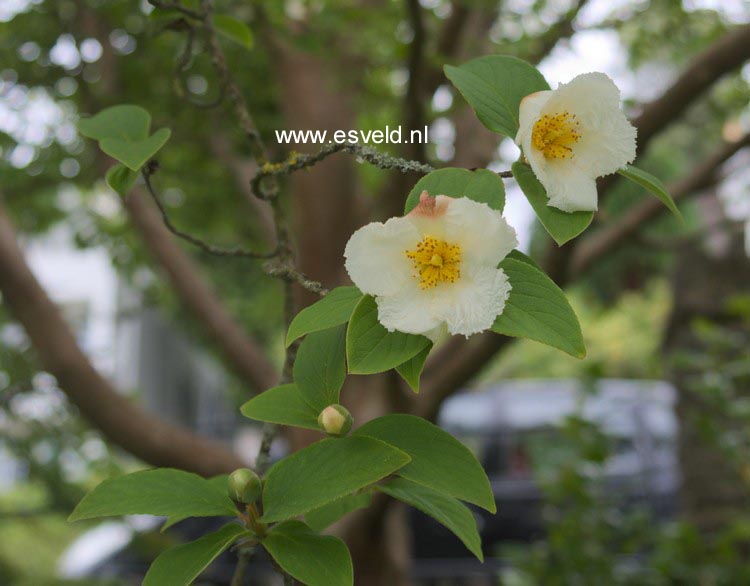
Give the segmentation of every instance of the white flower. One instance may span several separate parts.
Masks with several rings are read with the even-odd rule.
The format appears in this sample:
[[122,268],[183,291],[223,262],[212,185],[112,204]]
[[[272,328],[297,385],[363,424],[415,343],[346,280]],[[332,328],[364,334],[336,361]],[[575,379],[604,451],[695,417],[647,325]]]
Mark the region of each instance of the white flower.
[[354,284],[363,292],[374,296],[377,304],[379,321],[387,330],[426,335],[434,340],[446,328],[452,334],[470,335],[490,328],[497,316],[503,311],[511,286],[503,270],[497,265],[517,244],[516,234],[500,213],[487,205],[464,197],[456,199],[443,195],[432,197],[425,191],[420,195],[420,202],[406,217],[392,218],[384,223],[375,222],[362,227],[353,234],[345,248],[346,268]]
[[549,197],[548,205],[568,212],[597,210],[596,178],[614,172],[635,158],[636,150],[636,130],[629,122],[620,108],[620,92],[608,75],[601,73],[587,73],[576,77],[567,84],[561,84],[555,91],[542,91],[526,96],[520,104],[520,126],[515,141],[522,149],[536,176],[545,188]]

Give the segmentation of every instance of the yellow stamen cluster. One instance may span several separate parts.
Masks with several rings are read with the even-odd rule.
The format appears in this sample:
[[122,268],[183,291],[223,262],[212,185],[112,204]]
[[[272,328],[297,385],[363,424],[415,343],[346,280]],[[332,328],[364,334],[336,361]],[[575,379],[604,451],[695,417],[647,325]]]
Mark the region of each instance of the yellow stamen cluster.
[[420,280],[419,286],[423,289],[432,288],[442,282],[452,283],[460,279],[461,246],[427,236],[417,245],[416,249],[406,251],[406,256],[413,261],[416,272],[415,276]]
[[532,145],[543,153],[547,158],[558,159],[566,159],[573,156],[572,145],[579,141],[580,135],[578,128],[579,124],[575,114],[571,114],[567,111],[552,116],[548,115],[542,115],[535,124],[532,131]]

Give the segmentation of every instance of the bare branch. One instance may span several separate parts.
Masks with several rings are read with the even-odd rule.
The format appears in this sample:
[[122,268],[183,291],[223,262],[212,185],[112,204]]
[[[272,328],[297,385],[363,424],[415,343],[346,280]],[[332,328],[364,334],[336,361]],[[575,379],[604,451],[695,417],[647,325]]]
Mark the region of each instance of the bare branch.
[[[571,271],[574,278],[582,274],[595,262],[608,253],[622,245],[634,234],[650,221],[662,214],[666,208],[657,199],[649,198],[630,209],[614,223],[607,226],[587,237],[577,246],[571,262]],[[702,163],[694,167],[692,172],[685,178],[669,186],[669,191],[677,202],[716,183],[721,166],[741,149],[750,145],[750,135],[746,135],[743,139],[732,143],[726,143],[722,145]]]
[[97,372],[80,349],[73,334],[54,303],[48,297],[28,267],[16,242],[15,232],[4,208],[0,204],[0,291],[12,314],[25,329],[37,352],[43,368],[55,376],[61,388],[86,418],[112,441],[150,465],[176,467],[206,476],[211,476],[230,471],[243,465],[242,461],[230,451],[222,446],[162,420],[142,410],[114,389],[112,385]]
[[173,224],[152,183],[151,177],[155,173],[157,166],[154,161],[150,161],[142,170],[142,174],[147,191],[150,195],[161,215],[164,224],[171,233],[185,241],[197,247],[207,254],[214,256],[237,258],[262,259],[268,259],[272,258],[278,254],[278,250],[262,253],[236,247],[234,248],[225,248],[214,245],[179,229]]

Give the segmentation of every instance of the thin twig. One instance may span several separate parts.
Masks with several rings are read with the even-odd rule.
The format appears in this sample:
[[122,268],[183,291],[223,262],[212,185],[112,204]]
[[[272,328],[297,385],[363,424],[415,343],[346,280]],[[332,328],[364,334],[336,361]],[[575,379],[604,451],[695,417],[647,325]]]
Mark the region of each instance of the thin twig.
[[238,552],[238,561],[229,586],[242,586],[244,583],[245,574],[254,550],[245,548],[240,548]]
[[142,174],[147,190],[158,209],[161,215],[164,224],[168,230],[178,237],[196,246],[206,253],[215,256],[258,259],[269,259],[279,255],[278,249],[263,253],[240,248],[225,248],[216,246],[179,229],[173,224],[152,183],[151,178],[157,167],[153,161],[143,167]]
[[191,18],[197,20],[205,20],[205,15],[199,12],[186,7],[178,2],[169,2],[162,0],[148,0],[149,3],[156,8],[164,10],[173,10]]
[[[413,172],[425,174],[438,170],[434,166],[381,152],[372,147],[353,143],[343,143],[323,146],[317,153],[307,154],[292,153],[288,159],[279,163],[266,163],[252,179],[251,184],[254,192],[258,197],[262,197],[262,187],[261,182],[267,177],[275,177],[288,175],[295,171],[311,167],[336,153],[343,152],[348,153],[381,169],[392,169],[405,173]],[[501,178],[512,178],[512,171],[501,171],[496,173]]]

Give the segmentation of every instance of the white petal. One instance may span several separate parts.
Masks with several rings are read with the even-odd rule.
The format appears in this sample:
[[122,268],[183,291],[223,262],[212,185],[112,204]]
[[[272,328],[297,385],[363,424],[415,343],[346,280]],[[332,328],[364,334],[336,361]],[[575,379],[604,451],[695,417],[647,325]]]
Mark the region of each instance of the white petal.
[[598,206],[598,197],[595,180],[586,173],[582,171],[568,160],[562,160],[547,166],[547,172],[544,179],[540,178],[546,189],[549,197],[548,205],[566,212],[587,211],[596,211]]
[[489,207],[486,203],[482,203],[463,197],[451,201],[445,213],[445,237],[448,242],[459,244],[462,250],[462,264],[477,263],[495,268],[504,257],[517,246],[518,242],[515,231],[507,222],[500,212]]
[[530,144],[533,128],[536,122],[540,117],[542,109],[553,94],[553,91],[540,91],[524,97],[521,101],[519,109],[519,130],[514,141],[526,151],[524,145],[527,141]]
[[433,314],[431,309],[432,291],[419,289],[417,280],[412,278],[409,282],[396,293],[392,295],[375,297],[378,308],[378,321],[389,331],[397,330],[405,333],[418,334],[426,334],[430,333],[441,325],[439,318]]
[[355,232],[347,243],[344,254],[346,258],[345,267],[354,284],[365,293],[373,295],[389,295],[397,292],[405,282],[413,280],[412,274],[413,270],[412,264],[406,256],[406,251],[414,248],[420,239],[419,231],[407,218],[391,218],[385,224],[377,222],[366,225]]
[[503,270],[492,267],[467,267],[458,282],[448,285],[440,286],[433,297],[432,308],[433,314],[446,323],[450,333],[454,335],[459,334],[467,336],[487,330],[491,327],[495,319],[504,309],[511,287]]
[[579,124],[580,139],[573,147],[573,157],[569,160],[593,178],[612,173],[624,165],[633,161],[636,153],[636,130],[627,119],[620,107],[620,91],[608,76],[602,73],[587,73],[576,77],[567,84],[561,84],[544,106],[541,113],[553,115],[565,111],[575,114]]

